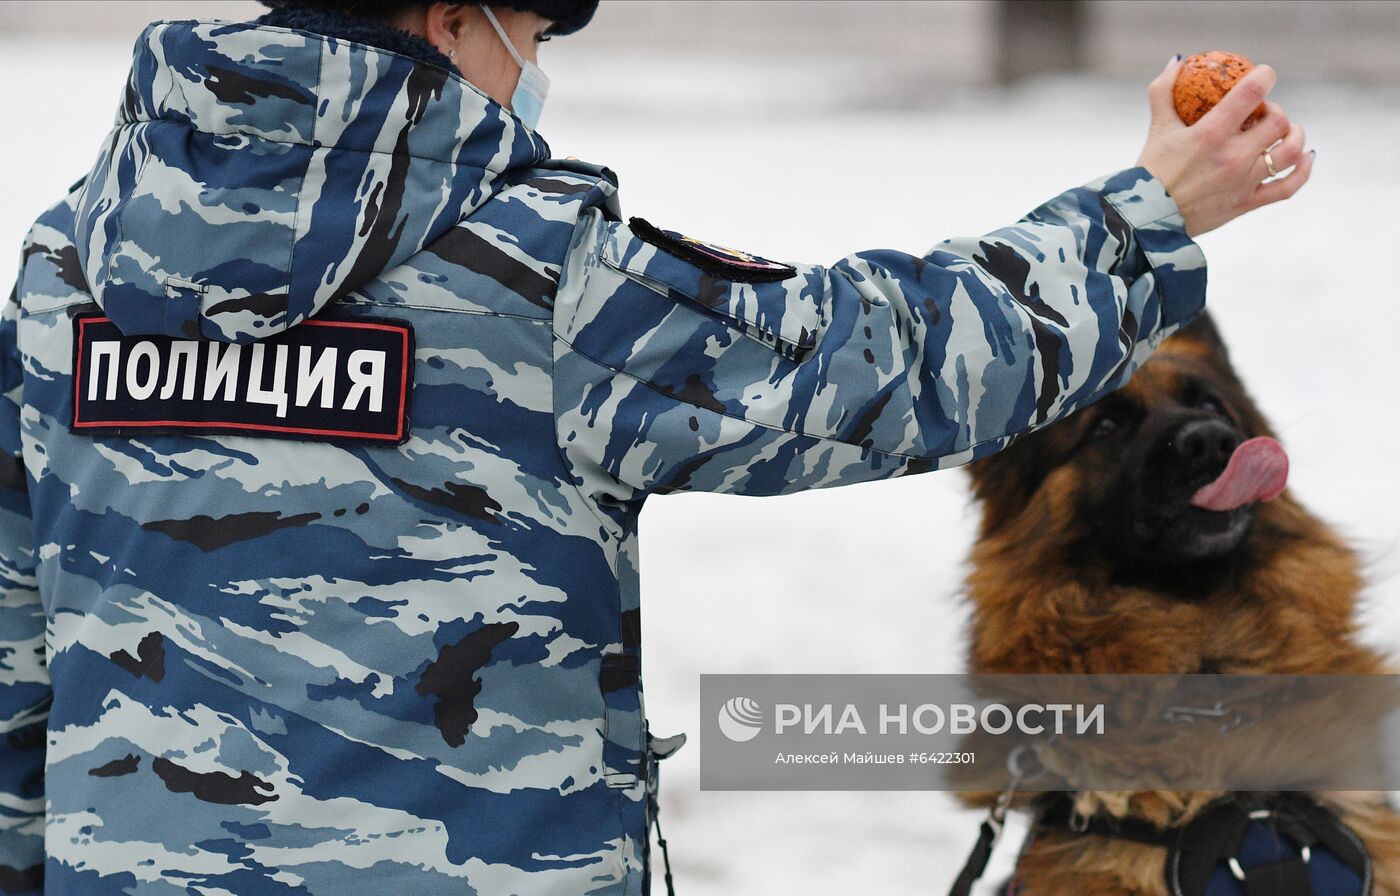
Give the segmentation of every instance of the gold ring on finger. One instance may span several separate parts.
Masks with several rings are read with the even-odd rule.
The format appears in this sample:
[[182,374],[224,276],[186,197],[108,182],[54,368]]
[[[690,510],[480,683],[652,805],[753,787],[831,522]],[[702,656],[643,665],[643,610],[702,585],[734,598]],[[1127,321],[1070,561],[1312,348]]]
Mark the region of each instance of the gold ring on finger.
[[1270,177],[1276,177],[1279,173],[1274,164],[1270,151],[1267,149],[1262,153],[1268,173]]

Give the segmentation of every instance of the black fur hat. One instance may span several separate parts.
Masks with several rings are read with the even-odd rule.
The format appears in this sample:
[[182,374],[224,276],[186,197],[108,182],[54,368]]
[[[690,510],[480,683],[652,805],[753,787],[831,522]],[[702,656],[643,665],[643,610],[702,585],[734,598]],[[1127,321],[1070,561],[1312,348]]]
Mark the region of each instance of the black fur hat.
[[[587,25],[597,9],[598,0],[490,0],[489,5],[537,13],[553,23],[546,33],[552,36],[572,34]],[[424,5],[428,0],[337,0],[260,0],[264,5],[274,9],[298,6],[374,20],[391,16],[400,11]],[[460,0],[464,5],[468,0]]]

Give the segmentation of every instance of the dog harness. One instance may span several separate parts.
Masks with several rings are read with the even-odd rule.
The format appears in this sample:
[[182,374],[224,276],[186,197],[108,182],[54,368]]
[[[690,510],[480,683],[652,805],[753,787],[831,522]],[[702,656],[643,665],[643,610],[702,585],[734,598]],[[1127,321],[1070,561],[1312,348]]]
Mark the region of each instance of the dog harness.
[[1078,834],[1124,839],[1168,849],[1164,872],[1171,896],[1367,896],[1372,888],[1371,860],[1359,838],[1331,811],[1304,793],[1235,793],[1215,801],[1187,825],[1162,829],[1138,819],[1118,819],[1103,815],[1085,816],[1075,811],[1069,794],[1055,794],[1042,804],[1033,830],[1066,830]]

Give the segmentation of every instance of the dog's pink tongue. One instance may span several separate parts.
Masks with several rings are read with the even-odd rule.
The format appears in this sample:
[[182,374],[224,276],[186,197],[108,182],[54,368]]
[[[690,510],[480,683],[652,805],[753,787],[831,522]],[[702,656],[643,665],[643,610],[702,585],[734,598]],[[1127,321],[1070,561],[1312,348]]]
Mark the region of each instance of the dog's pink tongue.
[[1287,455],[1280,443],[1269,437],[1256,437],[1241,443],[1232,454],[1225,469],[1217,479],[1197,491],[1190,502],[1193,506],[1212,511],[1229,511],[1254,501],[1271,501],[1283,492],[1286,486],[1289,464]]

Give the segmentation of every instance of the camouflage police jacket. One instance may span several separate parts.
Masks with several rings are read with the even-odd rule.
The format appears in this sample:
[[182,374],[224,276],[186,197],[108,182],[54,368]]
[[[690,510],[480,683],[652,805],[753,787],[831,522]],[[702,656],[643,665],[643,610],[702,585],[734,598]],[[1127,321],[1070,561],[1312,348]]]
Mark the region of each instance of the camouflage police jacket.
[[944,241],[922,256],[867,250],[825,266],[775,263],[623,219],[606,169],[551,160],[544,140],[454,74],[398,55],[302,32],[243,24],[165,22],[142,34],[116,123],[88,177],[33,226],[0,334],[0,736],[0,892],[66,894],[635,894],[645,890],[654,755],[641,705],[636,521],[648,496],[687,489],[770,495],[935,470],[980,457],[1120,386],[1159,341],[1203,307],[1205,264],[1159,181],[1134,168],[1056,197],[1012,225],[981,237]]

